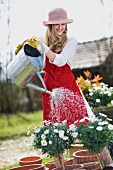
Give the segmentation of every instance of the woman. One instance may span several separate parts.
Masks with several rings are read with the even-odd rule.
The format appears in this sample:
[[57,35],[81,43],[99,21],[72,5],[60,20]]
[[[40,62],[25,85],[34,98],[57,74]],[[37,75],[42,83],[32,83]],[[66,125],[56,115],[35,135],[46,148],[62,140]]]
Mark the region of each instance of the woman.
[[[70,39],[67,35],[67,24],[71,24],[73,21],[73,19],[68,19],[67,14],[67,12],[62,8],[55,8],[49,12],[48,17],[48,21],[43,22],[44,26],[47,26],[47,29],[45,37],[45,43],[43,43],[45,49],[46,57],[46,65],[44,69],[45,73],[44,78],[45,85],[46,83],[47,90],[51,91],[56,88],[60,88],[62,87],[68,89],[69,89],[69,93],[73,92],[73,99],[74,99],[71,103],[71,97],[69,95],[70,99],[66,99],[67,96],[64,96],[64,99],[62,103],[62,101],[58,102],[58,108],[52,107],[55,105],[51,105],[51,99],[49,94],[43,93],[42,93],[43,115],[43,119],[48,121],[48,120],[53,122],[67,120],[67,126],[68,126],[81,119],[84,117],[94,117],[94,115],[89,106],[76,82],[74,75],[72,73],[72,61],[75,56],[77,41],[75,37],[70,37]],[[113,162],[107,148],[104,148],[101,154],[102,157],[108,166],[109,163],[112,167]],[[58,114],[55,113],[57,110]],[[40,52],[40,46],[39,48],[38,46],[39,50]]]
[[[45,93],[42,93],[43,112],[43,116],[44,120],[49,120],[53,122],[66,120],[67,122],[67,126],[74,123],[76,121],[81,119],[86,116],[88,116],[88,111],[86,107],[85,101],[79,88],[77,84],[74,76],[72,73],[72,61],[75,56],[77,41],[75,37],[70,37],[70,39],[67,35],[67,24],[71,24],[73,21],[73,19],[68,19],[67,14],[67,12],[62,8],[55,8],[49,12],[48,19],[49,20],[43,22],[44,26],[47,26],[47,29],[45,37],[45,44],[43,43],[45,50],[46,56],[46,65],[44,69],[45,73],[44,78],[45,85],[46,83],[47,90],[51,91],[56,88],[64,88],[70,91],[66,92],[71,94],[73,91],[73,102],[71,102],[72,98],[66,99],[66,98],[62,101],[58,103],[58,107],[54,109],[53,110],[53,106],[51,103],[50,95]],[[56,111],[57,109],[57,113],[56,115]]]

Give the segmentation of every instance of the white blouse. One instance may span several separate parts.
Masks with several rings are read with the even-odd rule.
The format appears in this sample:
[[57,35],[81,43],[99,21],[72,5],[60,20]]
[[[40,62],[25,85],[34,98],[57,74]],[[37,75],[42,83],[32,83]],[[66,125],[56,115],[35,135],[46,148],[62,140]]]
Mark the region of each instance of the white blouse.
[[72,61],[75,55],[77,45],[77,41],[75,37],[70,37],[67,42],[64,48],[63,48],[61,53],[60,54],[56,54],[56,56],[53,62],[49,61],[53,64],[54,64],[59,67],[65,65],[67,63],[71,68],[72,69],[73,68],[72,63]]

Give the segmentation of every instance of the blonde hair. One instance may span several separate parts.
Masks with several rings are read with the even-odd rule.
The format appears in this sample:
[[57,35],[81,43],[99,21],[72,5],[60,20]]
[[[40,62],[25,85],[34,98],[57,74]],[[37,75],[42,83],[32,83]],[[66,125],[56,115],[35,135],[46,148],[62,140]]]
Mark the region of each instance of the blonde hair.
[[53,52],[57,53],[61,52],[67,41],[67,23],[66,26],[65,30],[61,36],[56,35],[54,29],[54,23],[53,25],[51,24],[49,25],[48,26],[45,37],[45,41],[46,45],[50,47],[50,48]]

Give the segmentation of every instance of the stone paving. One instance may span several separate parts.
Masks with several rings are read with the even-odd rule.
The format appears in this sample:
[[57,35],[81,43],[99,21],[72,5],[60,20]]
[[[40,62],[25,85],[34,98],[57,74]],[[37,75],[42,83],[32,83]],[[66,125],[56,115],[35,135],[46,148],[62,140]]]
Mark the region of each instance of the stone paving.
[[0,142],[0,169],[14,164],[17,163],[19,163],[20,158],[27,156],[33,155],[37,155],[36,149],[35,151],[31,145],[30,140],[31,142],[30,137],[22,137],[18,139],[13,140],[15,139]]

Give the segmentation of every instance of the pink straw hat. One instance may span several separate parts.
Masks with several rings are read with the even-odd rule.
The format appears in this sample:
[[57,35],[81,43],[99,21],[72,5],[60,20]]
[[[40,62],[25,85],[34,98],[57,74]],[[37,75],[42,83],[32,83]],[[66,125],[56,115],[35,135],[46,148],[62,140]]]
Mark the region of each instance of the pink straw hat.
[[48,15],[48,21],[43,21],[43,25],[46,26],[48,26],[50,24],[56,24],[65,23],[69,24],[73,22],[73,19],[68,19],[67,14],[67,12],[62,8],[55,8],[51,10]]

